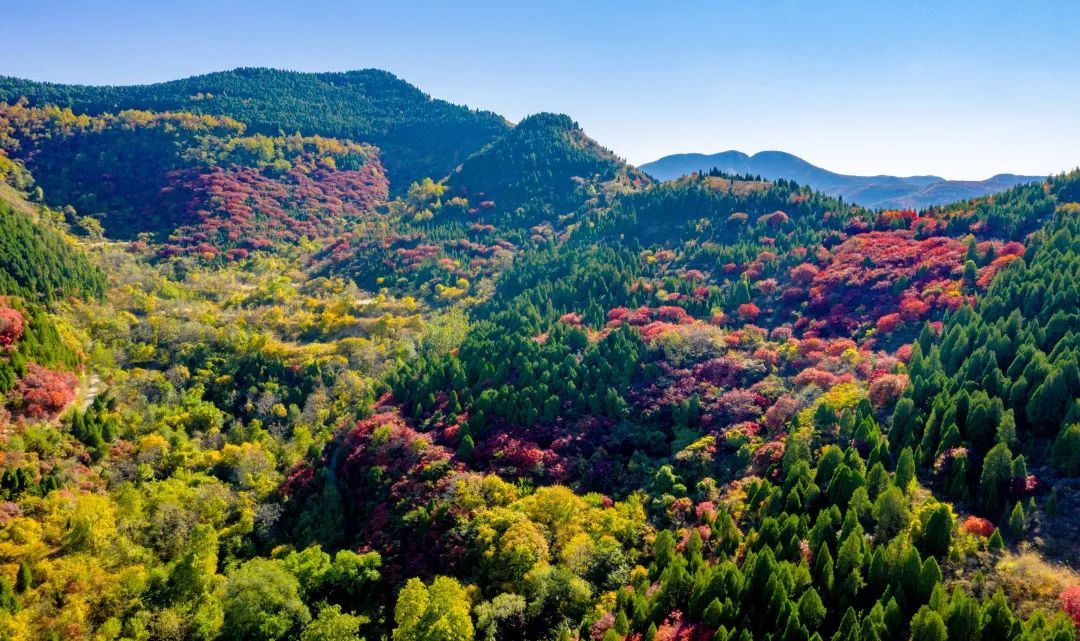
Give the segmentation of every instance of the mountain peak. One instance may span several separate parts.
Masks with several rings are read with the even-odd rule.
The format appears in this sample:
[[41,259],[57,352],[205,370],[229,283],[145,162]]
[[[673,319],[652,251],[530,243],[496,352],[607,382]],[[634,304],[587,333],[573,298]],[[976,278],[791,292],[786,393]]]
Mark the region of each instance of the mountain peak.
[[539,112],[527,116],[517,125],[517,129],[539,129],[546,128],[570,130],[580,128],[577,122],[573,120],[569,115],[550,112]]

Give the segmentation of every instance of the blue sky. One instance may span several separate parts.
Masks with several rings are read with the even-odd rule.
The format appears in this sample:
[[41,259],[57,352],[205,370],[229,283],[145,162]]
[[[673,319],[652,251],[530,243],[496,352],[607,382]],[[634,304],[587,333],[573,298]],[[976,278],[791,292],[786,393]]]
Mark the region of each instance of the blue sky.
[[239,66],[267,66],[313,71],[375,67],[389,70],[437,97],[495,111],[515,121],[534,111],[570,113],[596,139],[637,164],[674,152],[782,149],[830,169],[850,173],[937,174],[952,178],[983,178],[998,172],[1043,174],[1080,166],[1080,2],[977,2],[767,1],[659,2],[593,0],[528,2],[343,2],[217,1],[17,2],[5,9],[5,55],[0,56],[0,74],[63,82],[125,84],[157,81]]

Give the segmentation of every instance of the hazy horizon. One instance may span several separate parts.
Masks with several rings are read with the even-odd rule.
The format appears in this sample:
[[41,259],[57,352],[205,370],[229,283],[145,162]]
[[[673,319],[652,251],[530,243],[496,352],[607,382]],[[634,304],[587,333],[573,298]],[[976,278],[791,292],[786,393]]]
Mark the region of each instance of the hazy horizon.
[[1080,116],[1072,107],[1080,97],[1080,86],[1066,62],[1080,58],[1080,44],[1069,26],[1080,21],[1080,6],[1015,5],[1003,2],[924,3],[902,8],[836,0],[812,7],[789,1],[753,7],[692,5],[661,11],[643,2],[549,3],[543,8],[476,2],[447,6],[430,1],[398,6],[366,3],[316,3],[302,9],[277,0],[260,4],[257,13],[241,3],[199,1],[168,8],[119,1],[104,8],[63,1],[47,8],[26,3],[10,9],[9,21],[22,27],[8,36],[13,50],[28,54],[0,61],[0,74],[43,81],[88,84],[145,84],[247,65],[322,72],[376,67],[390,71],[434,97],[499,113],[515,123],[531,112],[552,111],[570,114],[595,139],[636,165],[673,154],[781,150],[833,172],[856,175],[935,175],[958,180],[981,180],[1000,173],[1047,175],[1080,166]]

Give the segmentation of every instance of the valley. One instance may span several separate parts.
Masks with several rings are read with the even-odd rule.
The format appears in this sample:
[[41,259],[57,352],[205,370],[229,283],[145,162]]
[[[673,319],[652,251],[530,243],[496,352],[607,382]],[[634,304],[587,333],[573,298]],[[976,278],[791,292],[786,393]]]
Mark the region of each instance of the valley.
[[383,71],[315,74],[246,68],[151,85],[99,87],[0,80],[0,640],[285,640],[904,641],[945,640],[1072,641],[1080,621],[1076,510],[1080,494],[1080,171],[995,185],[991,193],[919,206],[865,206],[787,178],[709,167],[669,179],[629,164],[564,115],[539,112],[517,122],[442,101]]

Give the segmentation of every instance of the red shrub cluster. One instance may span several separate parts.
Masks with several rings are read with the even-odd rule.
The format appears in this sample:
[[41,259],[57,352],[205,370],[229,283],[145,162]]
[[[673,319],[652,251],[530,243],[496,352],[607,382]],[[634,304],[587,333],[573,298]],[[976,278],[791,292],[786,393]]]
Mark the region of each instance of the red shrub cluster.
[[765,421],[767,426],[772,430],[778,430],[784,426],[798,410],[800,406],[798,401],[793,396],[785,395],[779,398],[774,404],[769,407],[765,414]]
[[656,309],[656,314],[659,319],[670,322],[679,323],[691,322],[692,318],[688,314],[685,309],[677,306],[662,306]]
[[314,468],[305,463],[303,466],[293,470],[279,488],[279,493],[284,497],[290,497],[305,498],[310,496],[316,489],[314,482]]
[[13,408],[17,416],[29,419],[48,419],[56,416],[75,400],[78,380],[74,374],[63,372],[54,372],[31,362],[25,375],[19,382],[10,395]]
[[840,378],[831,372],[814,367],[808,367],[799,372],[794,378],[794,383],[796,387],[802,387],[812,384],[823,390],[827,390],[840,382]]
[[666,333],[676,330],[678,326],[674,324],[662,321],[653,321],[640,328],[641,336],[644,343],[650,343],[657,338]]
[[733,422],[756,418],[762,414],[762,406],[764,399],[748,390],[742,389],[732,389],[722,394],[718,399],[718,406],[721,412]]
[[779,463],[783,458],[785,450],[785,442],[781,440],[775,440],[765,444],[754,453],[754,464],[758,471],[762,473],[766,472],[773,466]]
[[897,360],[904,363],[908,363],[911,359],[913,354],[913,345],[907,344],[898,348],[895,353]]
[[791,287],[784,290],[781,295],[781,300],[788,305],[793,305],[803,300],[807,296],[807,292],[803,289],[795,287]]
[[857,349],[857,346],[854,340],[847,338],[832,340],[827,346],[825,351],[828,356],[840,356],[848,350],[851,349]]
[[417,492],[423,493],[423,489],[412,484],[423,485],[421,477],[423,468],[440,461],[448,461],[451,457],[449,451],[432,443],[430,437],[419,433],[406,425],[398,410],[380,412],[360,421],[347,436],[343,447],[347,454],[341,470],[346,478],[361,485],[367,482],[367,469],[372,466],[388,467],[387,481],[392,480],[391,494],[397,498]]
[[737,313],[742,320],[752,322],[757,319],[761,312],[760,308],[756,305],[752,303],[746,303],[739,305]]
[[869,398],[873,406],[879,409],[898,399],[909,385],[908,376],[902,374],[898,375],[891,374],[887,374],[878,377],[870,383],[868,392]]
[[594,622],[590,630],[589,638],[595,641],[602,641],[606,633],[615,626],[615,616],[610,612],[606,612]]
[[878,320],[876,324],[877,331],[886,335],[894,332],[901,325],[901,317],[899,313],[891,313],[881,316]]
[[887,210],[881,212],[875,222],[875,226],[879,229],[909,228],[917,218],[917,213],[912,210]]
[[964,521],[963,526],[966,532],[983,537],[987,537],[991,536],[995,528],[992,522],[985,518],[974,516],[968,516]]
[[1026,475],[1028,476],[1014,478],[1010,480],[1010,493],[1016,497],[1023,497],[1032,495],[1040,491],[1043,485],[1039,478],[1034,475]]
[[762,216],[758,218],[758,224],[764,224],[775,227],[780,226],[790,221],[789,215],[782,211],[778,210],[772,213]]
[[916,238],[925,238],[937,233],[939,228],[939,222],[935,219],[931,217],[917,217],[910,223],[910,228],[915,234]]
[[813,281],[820,271],[817,267],[809,263],[803,263],[791,269],[789,273],[792,280],[797,283],[804,284],[808,284]]
[[607,315],[609,326],[614,327],[625,323],[635,326],[641,327],[653,325],[650,334],[654,336],[660,333],[670,325],[691,323],[694,319],[681,307],[670,305],[666,305],[655,308],[641,307],[632,311],[624,307],[612,308]]
[[715,631],[706,628],[700,624],[694,624],[684,620],[681,612],[677,610],[672,612],[658,628],[654,640],[659,641],[707,641],[712,638]]
[[626,320],[630,325],[641,326],[649,323],[652,318],[652,311],[647,307],[643,307],[634,311]]
[[693,372],[694,376],[700,380],[716,386],[731,386],[739,383],[745,370],[744,362],[729,356],[723,356],[708,360],[695,366]]
[[506,433],[500,433],[487,441],[484,450],[475,455],[480,458],[491,459],[494,466],[494,470],[505,476],[522,477],[538,474],[546,456],[556,457],[553,452],[546,452],[535,443],[521,439]]
[[907,322],[915,322],[923,318],[929,312],[930,306],[922,300],[911,296],[907,296],[901,300],[899,307],[899,313],[902,319]]
[[1080,586],[1073,586],[1063,591],[1059,596],[1063,609],[1067,615],[1071,617],[1078,627],[1080,627]]
[[1016,254],[1005,254],[994,259],[991,264],[982,270],[976,282],[977,286],[981,288],[987,287],[995,275],[1002,269],[1012,262],[1022,257]]
[[[392,408],[359,421],[346,437],[342,446],[343,458],[339,473],[346,489],[346,497],[364,516],[360,525],[377,550],[390,550],[402,545],[421,546],[431,544],[423,541],[402,542],[392,526],[397,507],[427,504],[440,494],[444,483],[452,482],[454,468],[449,450],[433,443],[428,436],[417,432],[405,424],[398,409]],[[371,470],[379,470],[380,474],[372,474]]]
[[22,336],[23,332],[23,319],[21,313],[0,303],[0,351],[11,349],[19,340]]
[[356,219],[370,212],[387,197],[388,184],[377,158],[370,158],[360,169],[340,170],[324,166],[311,170],[299,164],[282,176],[275,176],[264,170],[237,165],[185,169],[170,174],[171,184],[161,195],[166,208],[177,213],[177,218],[189,222],[175,230],[164,250],[164,254],[200,254],[207,258],[222,255],[230,259],[243,258],[247,250],[258,249],[282,242],[295,242],[302,237],[323,238],[341,231],[346,219]]
[[[788,269],[788,281],[777,284],[782,302],[793,309],[801,301],[808,298],[802,322],[797,328],[815,334],[843,334],[851,332],[862,323],[879,321],[878,328],[882,334],[891,334],[904,323],[917,323],[928,317],[934,309],[958,309],[970,296],[960,278],[967,251],[966,243],[950,237],[925,235],[902,226],[887,225],[888,230],[872,230],[855,220],[846,237],[838,238],[835,246],[828,243],[816,250],[816,263],[802,262]],[[1013,261],[1023,245],[986,241],[978,245],[979,252],[995,251],[998,258],[978,271],[976,286],[985,287],[996,273]],[[914,220],[911,225],[921,229],[935,223],[933,218]],[[905,212],[893,212],[897,220],[906,219]]]

